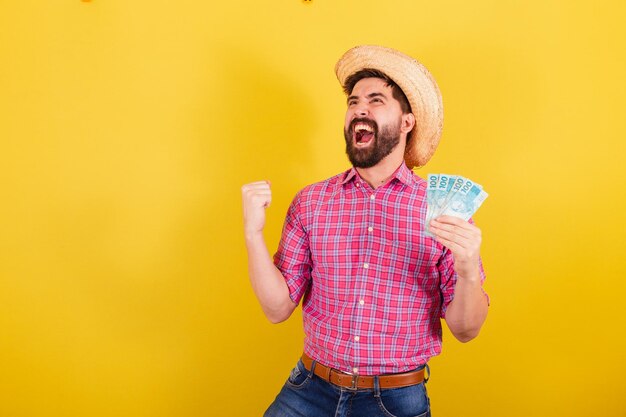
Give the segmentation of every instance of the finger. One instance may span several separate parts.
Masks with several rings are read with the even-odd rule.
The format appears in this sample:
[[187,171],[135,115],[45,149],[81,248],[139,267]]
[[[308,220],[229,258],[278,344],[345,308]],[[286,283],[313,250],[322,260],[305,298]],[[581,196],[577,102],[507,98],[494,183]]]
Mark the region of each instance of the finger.
[[452,233],[454,233],[467,238],[470,238],[475,235],[474,231],[466,229],[460,226],[440,222],[436,220],[432,220],[430,224],[431,230],[440,230]]
[[436,222],[433,226],[441,228],[448,231],[453,230],[460,234],[464,236],[473,238],[480,239],[482,233],[480,229],[471,223],[451,216],[446,216],[445,220],[448,221],[451,219],[456,219],[451,221],[455,223],[442,222],[439,218],[432,220]]
[[271,196],[261,196],[264,198],[260,198],[259,201],[259,202],[262,206],[263,207],[269,207],[270,203],[271,205],[272,200]]
[[272,200],[271,195],[264,195],[263,198],[264,196],[263,206],[264,208],[268,208],[270,205]]
[[270,206],[272,200],[270,195],[256,195],[252,197],[251,204],[252,202],[252,207],[261,207],[266,208]]
[[464,249],[457,242],[447,239],[444,237],[439,236],[435,235],[435,239],[440,243],[449,249],[453,254],[456,253]]
[[271,200],[272,196],[271,193],[267,192],[257,192],[253,194],[250,197],[252,200],[259,201]]
[[272,198],[271,192],[257,191],[253,193],[245,193],[243,199],[244,209],[246,206],[253,207],[268,207],[271,202]]
[[452,224],[456,225],[460,227],[471,228],[477,228],[474,224],[461,218],[455,216],[445,215],[441,215],[435,219],[442,223]]
[[441,222],[456,224],[469,223],[459,217],[448,215],[441,215],[435,218]]
[[446,215],[441,215],[443,216],[438,216],[435,220],[439,221],[441,223],[451,224],[460,227],[468,229],[478,229],[475,225],[458,217]]
[[260,186],[271,187],[271,181],[267,180],[262,180],[264,181],[259,181],[248,183],[243,185],[242,188],[255,188]]
[[260,194],[271,195],[272,191],[268,188],[257,188],[253,189],[243,189],[242,192],[243,198],[249,198],[255,195]]
[[271,189],[269,185],[266,183],[262,183],[258,184],[252,184],[246,185],[242,187],[242,190],[247,191],[251,190],[268,189],[268,190]]
[[471,237],[466,237],[455,233],[440,229],[432,228],[431,230],[433,234],[437,237],[445,240],[448,242],[452,242],[456,244],[460,248],[466,249],[470,249],[473,245],[472,243],[473,241]]

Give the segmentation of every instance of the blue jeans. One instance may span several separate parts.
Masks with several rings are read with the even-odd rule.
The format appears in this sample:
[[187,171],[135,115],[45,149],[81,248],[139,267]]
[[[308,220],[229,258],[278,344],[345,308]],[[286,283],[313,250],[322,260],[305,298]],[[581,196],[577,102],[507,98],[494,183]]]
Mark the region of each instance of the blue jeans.
[[379,389],[377,379],[373,389],[365,389],[353,390],[337,386],[322,379],[305,368],[301,359],[292,371],[288,379],[275,400],[265,412],[264,417],[374,417],[378,416],[391,417],[430,417],[430,402],[426,391],[425,382],[408,387],[387,389]]

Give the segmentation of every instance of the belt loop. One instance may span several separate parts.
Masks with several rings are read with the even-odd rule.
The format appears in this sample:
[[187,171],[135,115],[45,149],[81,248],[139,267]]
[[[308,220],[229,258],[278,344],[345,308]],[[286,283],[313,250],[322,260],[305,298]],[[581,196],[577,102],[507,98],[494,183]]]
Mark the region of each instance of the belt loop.
[[[430,378],[430,369],[428,364],[425,364],[425,371],[424,384],[426,384]],[[427,377],[426,375],[427,373]]]
[[380,396],[380,389],[379,376],[377,375],[375,376],[374,377],[374,394],[375,398],[379,398]]
[[309,373],[308,378],[312,378],[314,374],[317,361],[313,360],[312,361],[311,368]]

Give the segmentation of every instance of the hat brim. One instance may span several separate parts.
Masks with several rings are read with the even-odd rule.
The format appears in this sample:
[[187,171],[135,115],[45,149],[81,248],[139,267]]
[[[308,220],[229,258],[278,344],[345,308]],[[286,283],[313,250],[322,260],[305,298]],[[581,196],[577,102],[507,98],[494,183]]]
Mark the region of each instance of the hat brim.
[[402,90],[407,97],[416,121],[415,126],[409,134],[405,151],[405,162],[409,168],[424,166],[431,158],[439,143],[443,126],[443,106],[440,91],[433,77],[423,65],[413,58],[393,49],[385,47],[372,45],[361,45],[348,50],[339,60],[335,67],[336,75],[343,88],[348,77],[363,69],[369,68],[381,71],[391,78]]

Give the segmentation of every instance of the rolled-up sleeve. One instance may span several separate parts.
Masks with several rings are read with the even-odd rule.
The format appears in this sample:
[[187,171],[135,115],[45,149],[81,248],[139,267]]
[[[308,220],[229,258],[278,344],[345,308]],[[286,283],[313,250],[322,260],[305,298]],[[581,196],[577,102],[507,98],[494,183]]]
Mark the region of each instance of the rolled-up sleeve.
[[[447,249],[445,249],[444,254],[438,266],[440,278],[440,291],[442,300],[440,317],[445,319],[445,313],[449,304],[453,300],[455,288],[458,276],[454,270],[454,263],[452,253]],[[481,259],[479,259],[479,263],[481,279],[481,289],[486,277]],[[490,303],[488,294],[482,289],[483,292],[487,298],[487,302]]]
[[284,276],[289,289],[290,297],[294,303],[299,303],[307,289],[311,278],[311,259],[308,235],[303,226],[301,219],[302,215],[301,208],[302,191],[296,195],[289,208],[283,228],[282,234],[278,249],[274,256],[274,263]]

